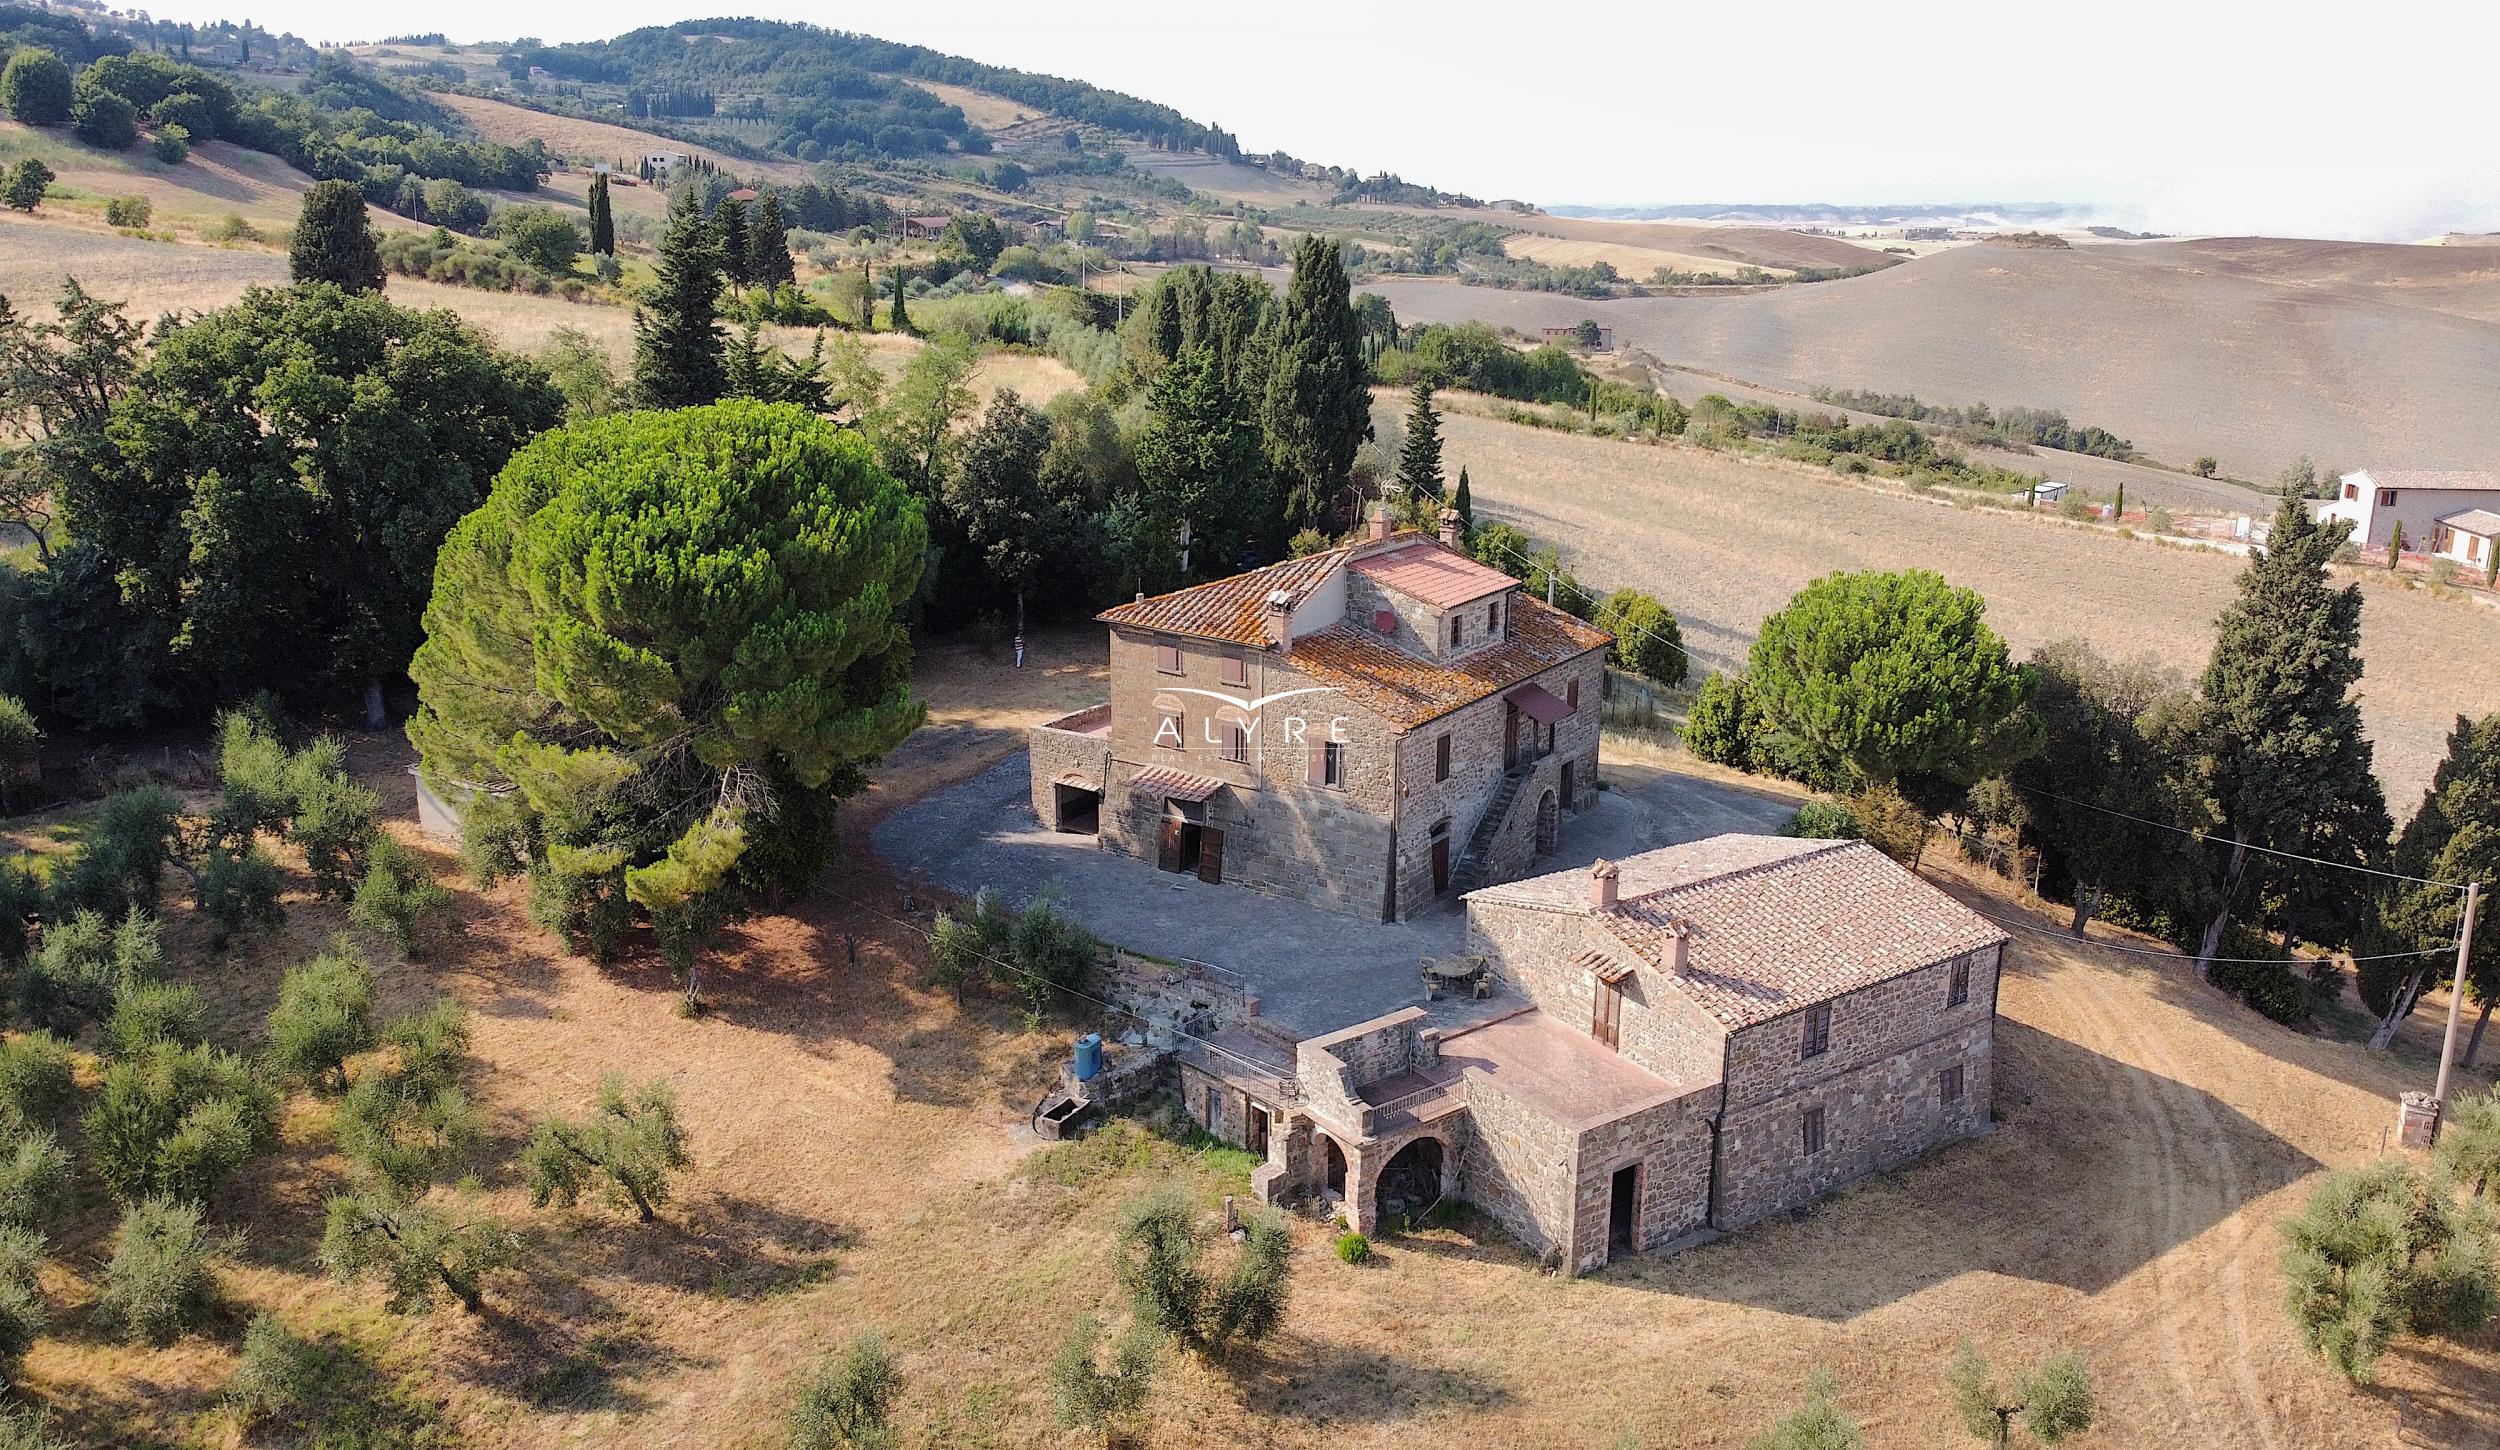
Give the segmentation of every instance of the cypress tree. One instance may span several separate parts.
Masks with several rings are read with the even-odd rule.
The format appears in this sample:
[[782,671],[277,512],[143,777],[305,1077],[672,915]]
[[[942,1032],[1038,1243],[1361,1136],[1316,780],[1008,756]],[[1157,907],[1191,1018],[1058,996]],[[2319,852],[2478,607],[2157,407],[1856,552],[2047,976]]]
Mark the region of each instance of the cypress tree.
[[724,198],[719,205],[714,219],[719,238],[723,273],[733,288],[758,280],[750,274],[750,214],[744,201]]
[[1439,415],[1433,405],[1433,387],[1429,377],[1419,376],[1411,386],[1405,438],[1400,453],[1396,475],[1402,490],[1409,499],[1442,499],[1446,482],[1442,471]]
[[749,234],[748,281],[766,287],[769,297],[777,298],[778,288],[795,281],[795,265],[790,250],[780,203],[777,194],[766,193],[756,207],[754,222]]
[[908,276],[908,269],[898,268],[892,271],[893,293],[889,322],[892,331],[909,335],[914,329],[906,310],[905,287]]
[[591,249],[595,254],[614,255],[615,239],[608,175],[603,171],[593,176],[588,199]]
[[383,289],[383,270],[377,247],[369,229],[364,196],[357,184],[342,179],[319,182],[306,193],[293,235],[290,252],[290,272],[295,283],[330,282],[351,293],[374,293]]
[[633,393],[640,407],[679,408],[718,401],[724,388],[723,338],[715,316],[722,282],[719,241],[710,222],[703,216],[695,188],[684,187],[672,199],[669,224],[659,249],[658,278],[648,303],[636,309]]
[[1452,506],[1459,516],[1462,542],[1472,543],[1474,532],[1474,524],[1471,493],[1467,469],[1463,465],[1456,486]]
[[1359,334],[1338,243],[1328,238],[1307,234],[1296,242],[1292,278],[1284,299],[1262,407],[1262,423],[1268,450],[1286,486],[1288,520],[1297,527],[1321,520],[1342,493],[1359,443],[1372,436],[1367,371],[1361,359]]
[[2363,671],[2359,638],[2362,599],[2357,585],[2332,586],[2328,566],[2349,533],[2349,524],[2315,521],[2300,498],[2287,494],[2262,545],[2238,580],[2238,596],[2220,618],[2215,650],[2200,683],[2206,713],[2197,744],[2200,768],[2219,823],[2210,838],[2229,846],[2219,882],[2219,906],[2205,929],[2199,956],[2200,977],[2218,954],[2235,912],[2253,900],[2283,899],[2302,919],[2282,923],[2331,946],[2365,902],[2353,872],[2312,867],[2251,850],[2260,847],[2364,865],[2384,851],[2391,827],[2354,692]]

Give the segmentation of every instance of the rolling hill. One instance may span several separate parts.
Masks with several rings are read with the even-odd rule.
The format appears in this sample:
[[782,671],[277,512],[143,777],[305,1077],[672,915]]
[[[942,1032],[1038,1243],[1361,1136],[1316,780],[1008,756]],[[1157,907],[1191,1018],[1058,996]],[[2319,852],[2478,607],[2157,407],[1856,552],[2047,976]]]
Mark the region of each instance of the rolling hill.
[[2500,275],[2491,275],[2500,250],[2323,243],[2166,242],[2035,249],[1978,245],[1951,250],[1860,278],[1730,297],[1641,298],[1608,302],[1426,282],[1374,284],[1406,322],[1479,319],[1529,330],[1595,316],[1659,359],[1799,393],[1819,384],[1914,393],[1931,401],[2051,406],[2130,437],[2146,454],[2175,463],[2212,453],[2230,475],[2270,479],[2298,454],[2340,466],[2491,466],[2500,448]]

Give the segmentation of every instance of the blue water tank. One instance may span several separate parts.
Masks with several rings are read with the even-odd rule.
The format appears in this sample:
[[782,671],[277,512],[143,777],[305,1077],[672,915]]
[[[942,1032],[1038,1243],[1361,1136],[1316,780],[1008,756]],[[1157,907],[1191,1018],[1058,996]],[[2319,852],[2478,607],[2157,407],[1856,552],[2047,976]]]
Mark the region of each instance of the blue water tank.
[[1101,1072],[1103,1065],[1103,1039],[1099,1033],[1087,1033],[1076,1039],[1073,1061],[1073,1075],[1079,1082],[1088,1081]]

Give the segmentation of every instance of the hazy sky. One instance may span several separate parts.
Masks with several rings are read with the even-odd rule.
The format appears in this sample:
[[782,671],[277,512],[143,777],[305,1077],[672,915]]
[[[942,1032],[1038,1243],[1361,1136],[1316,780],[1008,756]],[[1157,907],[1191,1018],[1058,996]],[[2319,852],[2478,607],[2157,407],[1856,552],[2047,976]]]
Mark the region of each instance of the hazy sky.
[[704,14],[755,13],[854,30],[1135,93],[1232,129],[1245,146],[1537,203],[2075,201],[2104,209],[2108,219],[2161,229],[2410,239],[2445,229],[2500,230],[2500,91],[2487,72],[2500,32],[2500,6],[2392,0],[2360,8],[2113,0],[2086,6],[1989,3],[1658,6],[1650,3],[1439,5],[1081,6],[966,0],[879,6],[668,0],[494,4],[473,0],[349,7],[333,0],[154,5],[159,18],[203,20],[246,13],[261,25],[324,41],[375,39],[384,31],[441,29],[457,40],[586,39]]

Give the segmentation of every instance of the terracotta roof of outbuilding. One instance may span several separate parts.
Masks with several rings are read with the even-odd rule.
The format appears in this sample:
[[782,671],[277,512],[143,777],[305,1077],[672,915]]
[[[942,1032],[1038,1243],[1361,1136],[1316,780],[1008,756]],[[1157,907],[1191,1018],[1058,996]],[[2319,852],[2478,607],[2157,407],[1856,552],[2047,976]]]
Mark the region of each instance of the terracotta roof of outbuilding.
[[1618,906],[1602,913],[1590,905],[1586,870],[1555,873],[1468,893],[1468,901],[1587,913],[1597,918],[1608,934],[1653,967],[1667,969],[1676,924],[1691,924],[1687,973],[1674,982],[1724,1025],[1739,1029],[2007,940],[2004,931],[1864,843],[1725,835],[1632,856],[1620,862]]
[[1355,557],[1349,567],[1382,587],[1438,608],[1454,607],[1517,587],[1519,581],[1431,538],[1417,537],[1412,541]]
[[1196,803],[1205,801],[1223,789],[1223,781],[1167,767],[1156,766],[1143,769],[1129,781],[1129,790],[1135,795]]
[[1413,727],[1516,685],[1553,666],[1610,643],[1612,636],[1540,601],[1523,597],[1511,611],[1507,640],[1447,663],[1408,652],[1369,631],[1345,623],[1294,638],[1288,658],[1291,667],[1319,683],[1333,686],[1398,729]]
[[1114,625],[1253,646],[1268,644],[1265,623],[1266,600],[1273,591],[1284,590],[1296,605],[1344,561],[1346,549],[1333,549],[1301,558],[1284,560],[1245,573],[1113,607],[1096,616],[1098,620]]
[[2500,534],[2500,514],[2491,510],[2478,508],[2463,511],[2440,518],[2438,522],[2453,529],[2489,538]]

